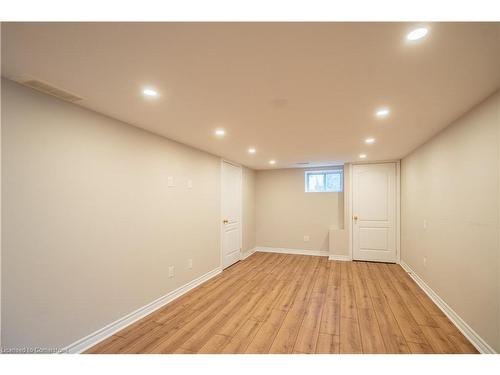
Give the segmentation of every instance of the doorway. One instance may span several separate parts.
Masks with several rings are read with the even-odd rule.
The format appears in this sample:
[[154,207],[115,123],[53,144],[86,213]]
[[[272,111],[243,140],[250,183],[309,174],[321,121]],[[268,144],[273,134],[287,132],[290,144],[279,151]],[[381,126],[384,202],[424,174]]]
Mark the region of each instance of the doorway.
[[397,262],[398,249],[397,242],[398,217],[397,212],[398,208],[397,199],[398,195],[397,172],[397,163],[382,163],[376,164],[354,165],[352,175],[352,233],[353,259],[366,261]]
[[241,259],[242,235],[241,209],[242,205],[242,167],[226,161],[222,161],[221,174],[221,212],[222,216],[221,231],[221,242],[222,269],[226,268],[235,263]]

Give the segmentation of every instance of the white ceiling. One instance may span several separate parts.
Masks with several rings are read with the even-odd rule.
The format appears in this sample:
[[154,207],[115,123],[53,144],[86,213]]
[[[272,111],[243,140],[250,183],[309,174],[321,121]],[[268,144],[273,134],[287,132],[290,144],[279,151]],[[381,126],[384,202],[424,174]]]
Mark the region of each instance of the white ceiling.
[[[500,23],[432,23],[426,39],[411,43],[405,40],[406,33],[419,24],[409,23],[31,23],[3,23],[2,28],[2,76],[31,76],[72,92],[84,98],[80,105],[178,141],[257,169],[293,167],[300,162],[309,162],[313,165],[325,165],[357,160],[360,153],[367,153],[367,160],[384,160],[401,158],[500,87]],[[376,119],[373,112],[382,105],[392,109],[390,117],[384,120]],[[160,91],[160,98],[143,98],[141,89],[149,85]],[[225,127],[227,134],[221,140],[212,133],[216,127]],[[375,136],[377,143],[365,146],[363,139]],[[249,145],[257,149],[255,156],[247,153]],[[267,164],[271,157],[277,161],[275,167]]]

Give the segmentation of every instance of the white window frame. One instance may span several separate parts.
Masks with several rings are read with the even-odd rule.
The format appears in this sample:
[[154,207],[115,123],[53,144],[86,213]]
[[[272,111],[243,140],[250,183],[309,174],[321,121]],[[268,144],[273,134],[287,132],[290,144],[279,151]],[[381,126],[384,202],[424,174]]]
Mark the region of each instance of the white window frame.
[[[308,193],[342,193],[344,190],[344,176],[343,169],[337,168],[339,169],[312,170],[307,170],[304,172],[305,184],[305,192]],[[325,174],[325,185],[326,183],[326,174],[328,174],[329,173],[335,173],[340,175],[340,186],[341,190],[335,191],[309,191],[308,188],[308,176],[311,174]]]

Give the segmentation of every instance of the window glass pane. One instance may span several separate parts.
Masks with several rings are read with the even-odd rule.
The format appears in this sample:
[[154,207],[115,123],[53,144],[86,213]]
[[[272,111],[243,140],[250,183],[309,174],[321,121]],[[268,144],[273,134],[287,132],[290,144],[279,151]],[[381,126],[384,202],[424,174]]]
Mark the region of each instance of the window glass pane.
[[343,192],[343,180],[342,176],[343,172],[342,170],[333,170],[329,171],[305,171],[306,183],[306,192]]
[[309,187],[308,191],[311,192],[320,192],[324,191],[325,187],[324,184],[325,186],[324,174],[309,174],[308,177],[308,187]]
[[326,191],[335,192],[341,191],[341,181],[340,174],[338,173],[328,173],[326,176]]

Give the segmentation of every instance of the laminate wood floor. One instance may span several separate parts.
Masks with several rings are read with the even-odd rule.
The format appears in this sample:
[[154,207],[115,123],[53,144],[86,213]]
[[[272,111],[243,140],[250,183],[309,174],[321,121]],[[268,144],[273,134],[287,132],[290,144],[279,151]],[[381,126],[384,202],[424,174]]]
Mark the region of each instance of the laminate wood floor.
[[399,265],[378,263],[329,261],[326,257],[321,257],[267,253],[256,253],[245,260],[239,262],[212,279],[167,305],[89,349],[86,353],[342,353],[478,353],[469,342],[413,281]]

